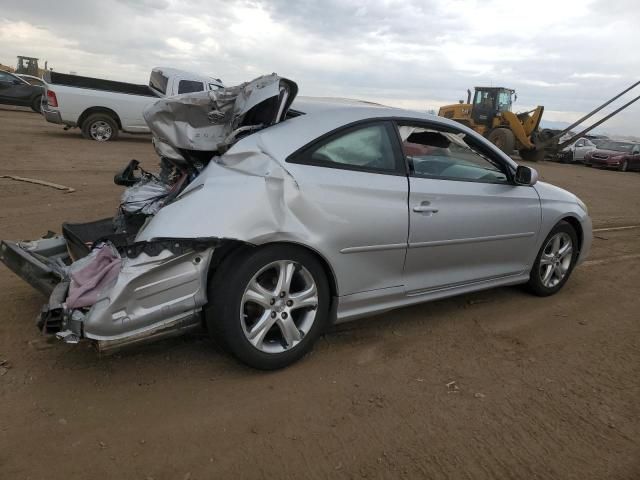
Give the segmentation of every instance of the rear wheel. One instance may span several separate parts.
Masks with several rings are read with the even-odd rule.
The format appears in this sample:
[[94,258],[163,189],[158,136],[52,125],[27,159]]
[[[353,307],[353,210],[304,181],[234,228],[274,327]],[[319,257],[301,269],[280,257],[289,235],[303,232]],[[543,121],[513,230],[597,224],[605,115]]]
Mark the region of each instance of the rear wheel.
[[496,128],[489,133],[488,140],[490,141],[508,155],[512,154],[515,148],[515,137],[512,131],[506,128]]
[[219,269],[210,283],[209,294],[210,303],[206,313],[207,326],[210,333],[241,361],[254,368],[268,370],[285,367],[299,359],[309,351],[329,321],[330,294],[327,279],[321,264],[310,252],[296,246],[274,245],[253,249],[230,257]]
[[42,96],[37,96],[32,102],[31,107],[33,111],[37,113],[41,113],[41,106]]
[[578,242],[577,235],[573,227],[565,221],[560,221],[552,230],[546,238],[539,252],[530,274],[530,278],[527,284],[528,289],[537,296],[548,296],[554,294],[561,289],[568,279],[572,271],[578,256]]
[[520,156],[523,160],[528,161],[536,162],[544,160],[545,156],[545,153],[544,149],[532,149],[526,150],[524,149],[519,151]]
[[82,133],[85,138],[102,142],[116,139],[118,135],[118,124],[112,116],[106,113],[96,113],[88,116],[84,121],[82,125]]

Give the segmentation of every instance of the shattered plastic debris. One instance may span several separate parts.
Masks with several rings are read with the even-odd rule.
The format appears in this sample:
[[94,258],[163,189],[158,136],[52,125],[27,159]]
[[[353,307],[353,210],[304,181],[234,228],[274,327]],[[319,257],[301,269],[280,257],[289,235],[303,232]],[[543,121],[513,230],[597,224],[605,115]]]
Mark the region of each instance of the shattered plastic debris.
[[167,184],[150,175],[142,179],[134,185],[126,189],[123,193],[121,203],[121,209],[128,213],[140,213],[146,215],[153,215],[157,213],[163,205],[165,197],[169,194],[171,187]]
[[446,385],[448,392],[449,393],[458,393],[460,389],[456,381],[450,381],[452,382],[448,382]]

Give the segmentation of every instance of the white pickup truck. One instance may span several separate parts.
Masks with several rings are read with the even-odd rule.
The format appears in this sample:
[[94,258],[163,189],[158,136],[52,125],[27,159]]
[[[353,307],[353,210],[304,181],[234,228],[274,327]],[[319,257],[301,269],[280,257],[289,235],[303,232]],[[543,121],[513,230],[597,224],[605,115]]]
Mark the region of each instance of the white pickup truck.
[[47,121],[65,125],[65,129],[79,126],[84,137],[98,141],[106,141],[116,139],[120,130],[132,133],[150,132],[142,116],[146,107],[161,98],[187,93],[209,90],[214,90],[225,87],[221,80],[166,67],[156,67],[151,72],[149,85],[141,85],[52,72],[45,73],[46,93],[43,99],[42,112]]

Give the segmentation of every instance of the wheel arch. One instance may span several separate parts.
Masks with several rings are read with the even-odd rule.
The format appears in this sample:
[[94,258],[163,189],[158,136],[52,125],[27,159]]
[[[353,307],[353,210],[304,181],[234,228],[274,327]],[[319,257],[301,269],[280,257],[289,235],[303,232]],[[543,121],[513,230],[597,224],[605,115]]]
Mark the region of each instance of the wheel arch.
[[560,222],[560,221],[564,221],[570,225],[571,225],[575,232],[578,239],[578,247],[579,253],[582,249],[584,238],[584,234],[582,226],[580,220],[573,216],[569,215],[560,219],[556,224]]
[[122,129],[122,124],[119,115],[113,110],[107,107],[98,106],[94,106],[86,109],[82,113],[78,119],[77,126],[82,127],[85,120],[91,115],[97,113],[104,113],[109,115],[115,120],[117,124],[119,129]]
[[324,271],[329,284],[331,297],[337,297],[339,293],[339,289],[336,275],[331,265],[325,256],[317,250],[304,243],[288,240],[271,241],[266,243],[256,244],[235,240],[226,240],[218,250],[220,252],[217,256],[215,252],[210,264],[209,278],[216,273],[217,269],[222,263],[232,259],[237,256],[250,249],[262,248],[279,245],[289,245],[304,249],[313,255],[320,263]]

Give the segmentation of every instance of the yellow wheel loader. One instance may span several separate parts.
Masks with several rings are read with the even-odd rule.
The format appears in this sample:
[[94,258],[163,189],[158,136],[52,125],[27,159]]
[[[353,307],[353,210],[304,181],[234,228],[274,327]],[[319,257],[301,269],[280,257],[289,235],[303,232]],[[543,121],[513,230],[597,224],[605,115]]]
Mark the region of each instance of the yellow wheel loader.
[[544,149],[536,148],[541,139],[541,133],[537,130],[545,107],[539,106],[530,111],[516,114],[511,111],[513,101],[517,98],[513,89],[498,87],[475,87],[473,99],[468,89],[467,103],[462,102],[441,107],[437,115],[454,120],[467,126],[485,137],[507,154],[512,154],[513,150],[518,150],[523,159],[535,161],[543,159],[545,154]]
[[594,123],[576,134],[571,134],[573,129],[639,85],[638,81],[608,100],[561,131],[538,130],[544,109],[541,105],[530,111],[516,114],[511,111],[512,103],[516,99],[515,90],[498,87],[476,87],[472,102],[470,89],[467,93],[467,102],[440,107],[439,115],[459,122],[471,128],[487,138],[506,153],[511,154],[516,148],[523,160],[536,161],[543,160],[546,155],[557,157],[565,147],[586,134],[640,99],[640,94]]

